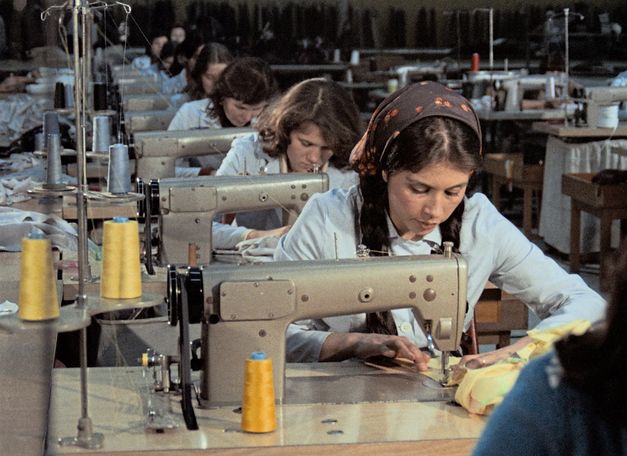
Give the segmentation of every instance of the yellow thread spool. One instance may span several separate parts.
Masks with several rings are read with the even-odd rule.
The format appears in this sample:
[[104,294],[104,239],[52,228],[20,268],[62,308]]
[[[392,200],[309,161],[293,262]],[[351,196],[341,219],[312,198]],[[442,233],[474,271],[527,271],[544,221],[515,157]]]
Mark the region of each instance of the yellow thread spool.
[[55,273],[50,240],[41,234],[31,233],[30,237],[22,239],[21,270],[19,296],[19,306],[18,315],[20,319],[30,321],[40,321],[58,318],[60,313],[56,287]]
[[250,358],[246,360],[245,369],[245,379],[243,397],[241,427],[244,432],[258,433],[273,432],[276,428],[275,397],[273,379],[272,360],[268,358],[264,352],[253,352]]
[[112,299],[128,299],[141,297],[141,275],[139,245],[139,236],[138,225],[136,221],[130,221],[124,217],[114,217],[113,220],[104,222],[103,243],[103,250],[100,293],[101,297]]

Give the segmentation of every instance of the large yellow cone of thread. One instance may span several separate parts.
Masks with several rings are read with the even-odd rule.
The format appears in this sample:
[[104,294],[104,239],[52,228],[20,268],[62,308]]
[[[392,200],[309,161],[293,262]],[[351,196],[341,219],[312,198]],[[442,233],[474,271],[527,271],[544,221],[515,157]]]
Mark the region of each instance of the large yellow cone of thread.
[[30,321],[40,321],[58,318],[60,313],[58,301],[54,267],[50,240],[41,234],[31,233],[28,238],[22,239],[21,270],[19,296],[19,306],[18,315],[20,319]]
[[272,360],[268,358],[264,352],[253,352],[250,357],[245,362],[245,380],[243,394],[242,414],[241,427],[243,431],[254,433],[263,433],[275,431],[276,427],[275,397],[273,379],[273,371]]
[[111,299],[125,299],[138,298],[142,296],[141,283],[141,275],[138,225],[136,221],[130,221],[124,217],[114,217],[113,219],[104,223],[100,297]]

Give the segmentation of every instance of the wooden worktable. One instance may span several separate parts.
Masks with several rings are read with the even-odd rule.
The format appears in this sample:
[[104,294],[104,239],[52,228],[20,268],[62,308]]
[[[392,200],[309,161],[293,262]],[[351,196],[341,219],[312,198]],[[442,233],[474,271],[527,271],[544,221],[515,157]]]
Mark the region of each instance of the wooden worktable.
[[537,120],[564,119],[565,114],[563,109],[529,109],[527,110],[510,111],[478,110],[476,112],[480,120],[490,121],[509,120]]
[[608,128],[601,128],[566,126],[562,123],[534,122],[532,125],[532,130],[542,133],[564,138],[609,138],[607,137],[618,138],[627,137],[627,122],[621,122],[616,129]]
[[[152,407],[166,411],[180,427],[159,433],[145,429],[149,378],[143,378],[141,368],[93,368],[88,370],[89,414],[93,422],[94,432],[104,433],[104,444],[101,450],[88,450],[72,447],[62,447],[57,444],[58,437],[76,436],[76,425],[80,414],[79,369],[55,369],[53,375],[47,454],[52,455],[84,453],[126,455],[148,452],[152,454],[188,454],[202,451],[206,454],[252,454],[259,455],[290,454],[317,455],[328,450],[338,454],[352,454],[377,455],[383,453],[469,455],[484,425],[484,418],[470,414],[460,407],[444,401],[418,402],[413,400],[346,404],[330,403],[277,405],[277,431],[265,434],[248,434],[240,431],[240,414],[234,412],[234,406],[195,410],[200,430],[188,431],[183,424],[178,396],[166,397],[152,394]],[[381,380],[392,375],[355,363],[323,363],[319,364],[288,365],[288,378],[303,376],[319,377],[356,375],[368,372]]]

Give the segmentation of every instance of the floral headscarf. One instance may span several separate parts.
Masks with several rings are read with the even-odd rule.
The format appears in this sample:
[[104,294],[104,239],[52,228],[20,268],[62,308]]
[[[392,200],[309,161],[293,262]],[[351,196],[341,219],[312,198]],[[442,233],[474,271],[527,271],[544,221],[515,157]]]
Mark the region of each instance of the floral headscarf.
[[479,120],[474,110],[466,98],[438,82],[424,81],[403,87],[386,98],[378,107],[373,114],[365,133],[353,149],[350,158],[350,162],[356,164],[360,175],[374,175],[388,146],[405,128],[419,120],[431,116],[442,116],[456,119],[470,126],[476,134],[481,146],[481,132]]

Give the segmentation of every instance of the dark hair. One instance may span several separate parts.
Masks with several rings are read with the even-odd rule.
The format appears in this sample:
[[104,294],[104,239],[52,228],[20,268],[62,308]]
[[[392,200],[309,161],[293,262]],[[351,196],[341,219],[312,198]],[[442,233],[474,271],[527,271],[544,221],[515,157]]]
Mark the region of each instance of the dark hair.
[[156,56],[152,54],[152,47],[154,43],[155,40],[162,37],[166,38],[166,43],[170,41],[169,40],[168,36],[164,33],[154,33],[156,34],[152,35],[149,42],[145,44],[146,54],[150,57],[151,61],[151,63],[156,63],[160,60],[160,55],[156,55]]
[[347,168],[350,153],[360,134],[360,122],[358,109],[349,93],[335,82],[320,78],[315,78],[303,81],[291,87],[277,102],[273,109],[266,110],[259,119],[258,128],[264,143],[264,148],[269,155],[275,157],[286,153],[290,140],[290,133],[294,130],[299,129],[305,122],[311,122],[318,126],[326,142],[333,152],[330,161],[337,169]]
[[627,330],[627,250],[623,250],[616,258],[612,276],[612,288],[604,326],[596,326],[581,336],[571,335],[555,343],[555,347],[564,371],[564,380],[576,388],[593,397],[603,416],[627,420],[627,373],[623,366],[627,357],[627,338],[624,334]]
[[171,41],[167,41],[162,48],[162,49],[159,56],[159,65],[161,69],[166,69],[163,67],[163,63],[167,58],[176,56],[175,55],[175,46]]
[[253,57],[242,57],[234,60],[227,66],[216,83],[215,91],[210,97],[212,102],[208,108],[208,114],[219,118],[220,124],[224,127],[232,126],[224,111],[222,103],[225,98],[233,98],[242,103],[253,105],[258,104],[271,99],[277,91],[277,83],[268,64],[264,60]]
[[191,81],[187,91],[192,100],[206,98],[202,83],[203,74],[207,71],[210,65],[215,64],[227,64],[234,60],[227,47],[219,43],[211,42],[207,42],[203,47],[199,54],[193,69],[190,74]]
[[[360,176],[360,189],[364,200],[359,216],[359,223],[361,231],[361,242],[375,254],[381,254],[389,248],[389,236],[386,219],[386,211],[388,207],[387,183],[383,178],[383,170],[389,175],[405,170],[416,172],[431,164],[447,162],[460,169],[476,172],[481,167],[480,145],[476,133],[466,124],[451,118],[431,116],[418,121],[401,131],[400,135],[388,146],[383,157],[381,157],[376,174]],[[453,241],[455,250],[459,250],[459,235],[464,205],[463,200],[449,218],[440,225],[443,241]]]

